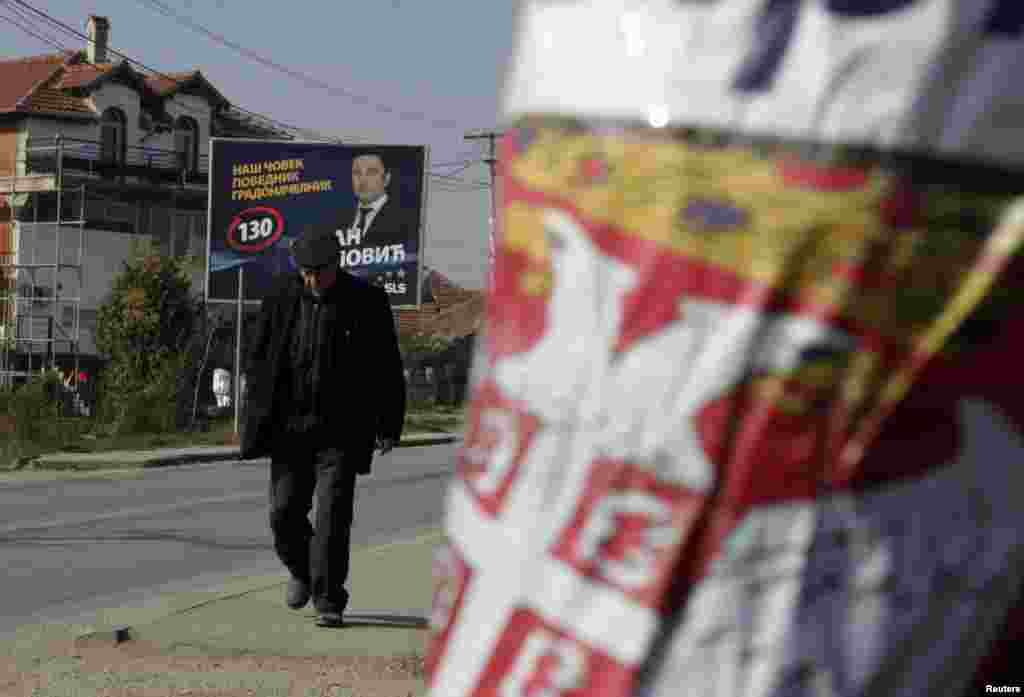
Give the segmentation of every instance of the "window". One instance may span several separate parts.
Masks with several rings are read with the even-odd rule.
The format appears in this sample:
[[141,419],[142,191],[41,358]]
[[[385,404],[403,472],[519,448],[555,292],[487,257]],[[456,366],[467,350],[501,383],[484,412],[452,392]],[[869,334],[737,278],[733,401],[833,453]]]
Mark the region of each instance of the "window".
[[178,157],[178,165],[188,173],[196,172],[198,160],[198,125],[195,120],[187,117],[180,117],[175,123],[175,146]]
[[126,117],[120,109],[110,108],[103,112],[101,119],[101,158],[104,163],[123,164],[125,160],[126,145],[125,132]]

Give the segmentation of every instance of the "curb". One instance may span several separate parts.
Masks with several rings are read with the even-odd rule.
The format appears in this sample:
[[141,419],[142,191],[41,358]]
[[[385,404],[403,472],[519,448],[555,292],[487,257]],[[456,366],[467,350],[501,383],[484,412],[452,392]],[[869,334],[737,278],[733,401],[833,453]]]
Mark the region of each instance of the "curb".
[[[208,450],[196,449],[190,452],[170,455],[141,456],[123,463],[121,468],[131,468],[136,467],[146,469],[225,461],[239,461],[237,446],[213,447]],[[94,469],[88,465],[88,460],[102,460],[104,453],[90,453],[87,458],[71,457],[56,455],[44,455],[34,459],[32,464],[42,464],[44,468],[65,469],[79,471]],[[462,439],[462,434],[439,434],[421,437],[413,436],[406,440],[400,441],[396,448],[420,447],[452,443]],[[116,458],[116,454],[110,453]]]
[[[198,452],[172,456],[158,456],[141,461],[142,468],[154,468],[202,463],[238,460],[238,450],[232,445],[230,451],[225,452],[221,451]],[[451,434],[453,435],[427,437],[415,440],[400,441],[396,448],[402,448],[428,446],[451,443],[462,439],[461,435]],[[66,462],[55,458],[46,460],[46,462],[57,463]]]

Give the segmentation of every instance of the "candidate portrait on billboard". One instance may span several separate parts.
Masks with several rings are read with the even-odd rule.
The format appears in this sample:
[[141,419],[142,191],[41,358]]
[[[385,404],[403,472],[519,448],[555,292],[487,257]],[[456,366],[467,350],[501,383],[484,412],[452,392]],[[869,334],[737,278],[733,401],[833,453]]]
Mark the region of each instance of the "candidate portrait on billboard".
[[385,289],[394,308],[418,306],[421,270],[422,232],[424,226],[426,150],[424,146],[352,146],[332,144],[224,139],[213,139],[210,190],[210,233],[207,296],[212,301],[236,301],[238,296],[238,268],[244,268],[244,299],[261,300],[277,275],[298,272],[289,250],[296,240],[308,235],[332,235],[341,245],[341,269]]
[[419,251],[409,242],[418,242],[420,213],[417,206],[410,206],[400,186],[391,186],[395,174],[394,157],[381,147],[353,150],[351,164],[351,179],[353,194],[350,204],[342,208],[337,217],[318,230],[322,234],[335,234],[341,246],[341,268],[368,278],[374,284],[382,285],[391,296],[416,293],[415,278],[406,271],[410,270],[407,259]]

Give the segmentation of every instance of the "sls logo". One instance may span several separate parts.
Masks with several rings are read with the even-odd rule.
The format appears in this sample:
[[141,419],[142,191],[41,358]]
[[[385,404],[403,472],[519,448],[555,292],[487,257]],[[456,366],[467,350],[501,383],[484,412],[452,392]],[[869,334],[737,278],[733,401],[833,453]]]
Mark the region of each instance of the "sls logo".
[[227,242],[230,247],[237,251],[250,254],[259,253],[269,248],[280,239],[284,231],[284,221],[280,212],[271,207],[253,207],[240,212],[230,223],[227,234]]

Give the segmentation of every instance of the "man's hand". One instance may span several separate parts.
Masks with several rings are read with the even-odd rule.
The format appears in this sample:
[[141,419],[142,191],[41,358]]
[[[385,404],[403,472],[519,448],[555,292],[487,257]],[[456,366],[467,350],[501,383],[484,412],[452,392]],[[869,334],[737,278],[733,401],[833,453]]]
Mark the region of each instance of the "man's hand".
[[389,438],[378,437],[376,441],[376,450],[381,454],[391,451],[397,444],[395,439]]

